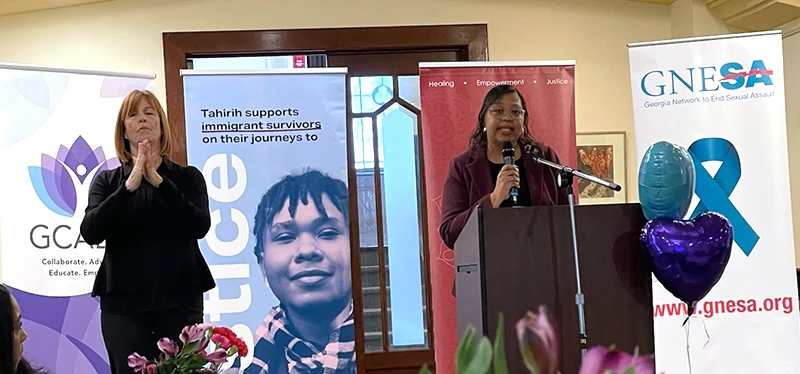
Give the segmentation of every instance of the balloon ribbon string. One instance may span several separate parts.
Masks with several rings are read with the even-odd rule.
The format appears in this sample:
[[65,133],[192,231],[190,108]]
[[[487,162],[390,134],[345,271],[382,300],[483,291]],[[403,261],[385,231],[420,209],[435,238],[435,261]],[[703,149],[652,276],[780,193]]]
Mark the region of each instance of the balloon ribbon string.
[[695,314],[694,318],[700,319],[702,324],[703,324],[705,334],[707,338],[706,342],[704,343],[703,347],[705,350],[706,346],[710,343],[710,335],[707,328],[704,318],[700,318],[700,316],[696,316]]
[[690,350],[690,324],[689,320],[692,318],[699,319],[703,325],[705,335],[707,339],[703,346],[704,350],[710,342],[710,335],[708,331],[707,326],[703,318],[694,313],[692,316],[686,318],[685,322],[684,320],[686,339],[686,349],[688,365],[689,373],[690,374],[692,373],[692,366]]
[[688,316],[684,322],[685,329],[686,345],[686,350],[688,365],[689,374],[692,374],[692,366],[691,359],[689,337],[690,339],[690,323],[686,323],[689,322],[689,318]]

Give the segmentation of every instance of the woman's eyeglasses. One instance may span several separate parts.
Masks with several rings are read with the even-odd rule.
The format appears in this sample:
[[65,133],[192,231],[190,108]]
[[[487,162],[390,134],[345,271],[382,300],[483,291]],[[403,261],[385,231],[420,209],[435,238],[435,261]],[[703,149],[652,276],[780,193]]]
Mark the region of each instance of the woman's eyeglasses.
[[508,110],[501,108],[492,108],[487,111],[496,118],[503,118],[506,114],[510,114],[511,117],[516,119],[523,118],[526,110],[518,109],[512,109]]

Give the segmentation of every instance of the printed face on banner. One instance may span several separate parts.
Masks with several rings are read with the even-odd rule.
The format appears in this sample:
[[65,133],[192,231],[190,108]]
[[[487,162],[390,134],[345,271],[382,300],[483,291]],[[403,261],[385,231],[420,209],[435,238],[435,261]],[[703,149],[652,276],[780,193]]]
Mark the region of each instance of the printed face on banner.
[[323,312],[333,309],[343,310],[350,301],[351,295],[350,241],[348,227],[345,216],[337,205],[346,204],[346,199],[335,204],[327,193],[322,193],[315,198],[309,193],[305,198],[292,202],[287,198],[281,209],[271,222],[265,222],[262,271],[276,297],[292,309],[315,313]]
[[311,353],[339,338],[340,347],[350,347],[353,333],[348,190],[345,74],[294,71],[290,73],[239,75],[188,75],[184,76],[188,162],[202,170],[208,185],[212,223],[211,231],[199,244],[217,282],[217,287],[206,294],[205,307],[207,322],[229,326],[247,342],[251,353],[239,363],[229,362],[226,367],[237,365],[248,374],[278,366],[307,368],[311,371],[336,361],[345,372],[355,366],[354,346],[348,351]]

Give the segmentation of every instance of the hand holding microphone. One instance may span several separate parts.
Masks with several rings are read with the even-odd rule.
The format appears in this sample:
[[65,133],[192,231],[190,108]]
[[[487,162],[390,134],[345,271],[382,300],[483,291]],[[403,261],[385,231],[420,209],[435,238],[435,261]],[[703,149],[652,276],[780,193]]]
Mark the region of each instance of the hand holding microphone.
[[515,206],[517,204],[518,190],[520,186],[520,177],[518,169],[514,164],[514,157],[515,153],[512,143],[507,141],[503,143],[503,149],[502,153],[505,165],[498,174],[494,190],[491,194],[491,203],[494,208],[498,207],[506,200],[511,197]]

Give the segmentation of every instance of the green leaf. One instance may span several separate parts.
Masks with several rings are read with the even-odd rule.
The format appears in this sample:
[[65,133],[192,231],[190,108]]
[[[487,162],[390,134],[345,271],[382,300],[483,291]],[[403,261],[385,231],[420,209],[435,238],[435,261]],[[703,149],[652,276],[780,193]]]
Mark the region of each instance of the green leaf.
[[475,335],[476,331],[473,325],[468,325],[459,344],[456,357],[456,373],[460,374],[464,374],[466,369],[470,364],[474,355],[475,345]]
[[428,367],[427,362],[421,369],[419,373],[420,374],[433,374]]
[[192,356],[199,346],[199,341],[197,342],[192,342],[184,345],[182,350],[181,350],[177,356],[180,357]]
[[495,336],[493,364],[494,374],[508,374],[507,360],[506,359],[504,341],[504,316],[501,312],[499,315],[497,328]]
[[623,374],[636,374],[635,371],[635,366],[632,365],[623,372]]
[[539,364],[533,354],[532,348],[528,343],[527,339],[522,339],[519,346],[523,361],[528,370],[530,374],[541,374]]
[[488,338],[483,337],[478,345],[478,348],[475,356],[467,367],[463,374],[489,374],[492,362],[492,345]]

